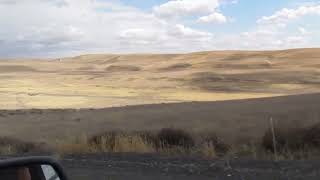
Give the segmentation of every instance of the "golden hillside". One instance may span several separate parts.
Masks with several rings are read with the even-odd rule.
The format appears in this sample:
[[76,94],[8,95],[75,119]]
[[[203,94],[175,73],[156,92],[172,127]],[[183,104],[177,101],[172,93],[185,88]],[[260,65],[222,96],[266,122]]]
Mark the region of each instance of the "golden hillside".
[[296,94],[320,92],[320,49],[294,49],[279,51],[223,51],[201,52],[186,54],[139,54],[117,55],[87,55],[51,60],[0,60],[0,109],[31,108],[97,108],[128,105],[173,102],[198,101],[209,101],[252,98]]

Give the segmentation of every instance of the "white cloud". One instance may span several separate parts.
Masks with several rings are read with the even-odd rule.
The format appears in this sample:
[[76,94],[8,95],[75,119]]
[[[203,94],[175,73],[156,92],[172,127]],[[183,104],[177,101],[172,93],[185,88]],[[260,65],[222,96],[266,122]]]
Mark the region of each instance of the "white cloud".
[[119,36],[124,45],[126,43],[137,45],[146,45],[155,44],[160,42],[166,39],[164,30],[162,29],[155,29],[149,28],[151,29],[136,28],[132,28],[134,29],[127,29],[120,32]]
[[233,36],[234,44],[237,49],[256,49],[265,50],[284,49],[295,48],[310,47],[310,43],[308,43],[309,37],[305,35],[301,34],[297,34],[294,32],[289,33],[288,29],[271,26],[258,25],[256,28],[250,31],[242,33],[240,36]]
[[165,3],[161,5],[154,7],[154,11],[157,15],[167,17],[176,17],[190,15],[196,15],[215,12],[216,10],[219,6],[219,0],[173,0]]
[[135,51],[139,48],[143,51],[152,52],[156,49],[161,50],[168,52],[187,51],[194,51],[204,47],[208,45],[212,39],[213,35],[214,34],[210,33],[193,29],[180,24],[173,25],[171,24],[166,24],[161,27],[157,27],[153,28],[149,27],[149,29],[137,28],[125,30],[119,33],[120,41],[125,46],[130,45],[129,49],[134,47]]
[[134,39],[138,38],[139,39],[144,39],[149,40],[147,39],[153,40],[156,36],[155,32],[149,31],[145,30],[147,29],[141,29],[137,28],[135,29],[129,29],[125,30],[120,33],[120,37],[126,39],[132,39],[130,38]]
[[213,13],[207,16],[200,17],[198,21],[200,22],[207,23],[226,23],[227,21],[227,19],[223,14],[216,12]]
[[120,4],[90,0],[34,0],[6,1],[0,0],[0,56],[59,56],[80,54],[85,53],[106,52],[110,53],[145,52],[180,52],[200,50],[208,41],[212,37],[211,33],[205,32],[181,25],[176,25],[176,22],[169,22],[150,13],[144,12],[138,9]]
[[211,33],[195,30],[180,24],[178,24],[168,33],[171,35],[177,38],[185,38],[197,40],[209,39],[212,38],[213,35]]
[[[198,18],[198,22],[205,23],[226,23],[227,21],[227,17],[220,12],[218,12],[221,5],[221,0],[172,0],[158,6],[155,6],[153,9],[154,14],[162,18],[168,19],[185,17],[186,16],[193,16]],[[229,2],[232,3],[234,2]]]
[[309,32],[303,27],[299,27],[298,30],[301,34],[302,35],[307,35]]
[[310,32],[304,28],[305,24],[301,26],[302,21],[295,21],[303,18],[308,15],[320,15],[320,4],[311,4],[307,6],[303,5],[294,9],[285,8],[281,10],[276,12],[270,16],[265,16],[257,20],[256,26],[249,31],[243,33],[238,37],[233,35],[233,41],[238,42],[239,48],[250,49],[282,49],[293,48],[310,47],[315,46],[314,42],[310,36],[316,34]]
[[258,22],[260,24],[266,24],[281,25],[285,25],[292,20],[308,15],[320,15],[320,5],[318,4],[315,4],[307,6],[302,6],[295,9],[289,9],[285,8],[277,12],[270,16],[265,16],[259,19]]
[[306,41],[305,37],[301,36],[290,36],[286,38],[286,42],[289,44],[301,44],[305,42]]

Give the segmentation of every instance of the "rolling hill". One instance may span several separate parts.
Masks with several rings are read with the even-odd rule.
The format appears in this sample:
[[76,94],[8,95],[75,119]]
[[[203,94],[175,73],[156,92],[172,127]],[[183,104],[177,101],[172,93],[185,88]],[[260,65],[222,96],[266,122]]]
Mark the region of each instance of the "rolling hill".
[[69,58],[33,60],[24,59],[10,60],[0,60],[0,109],[61,108],[101,108],[130,105],[178,102],[227,100],[266,97],[320,92],[320,49],[298,49],[275,51],[222,51],[200,52],[185,54],[137,54],[117,55],[107,54],[85,55]]

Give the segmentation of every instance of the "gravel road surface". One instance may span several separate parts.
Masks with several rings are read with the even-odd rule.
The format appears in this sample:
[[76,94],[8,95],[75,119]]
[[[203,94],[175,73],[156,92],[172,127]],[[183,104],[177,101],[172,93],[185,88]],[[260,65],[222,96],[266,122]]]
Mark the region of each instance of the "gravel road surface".
[[94,155],[70,156],[63,158],[62,163],[72,180],[145,180],[149,179],[156,180],[240,180],[299,180],[301,179],[316,180],[320,179],[320,161],[283,161],[275,162],[271,161],[241,160],[209,160],[198,158],[185,158],[181,157],[173,158],[151,155],[121,154],[110,154],[108,155]]

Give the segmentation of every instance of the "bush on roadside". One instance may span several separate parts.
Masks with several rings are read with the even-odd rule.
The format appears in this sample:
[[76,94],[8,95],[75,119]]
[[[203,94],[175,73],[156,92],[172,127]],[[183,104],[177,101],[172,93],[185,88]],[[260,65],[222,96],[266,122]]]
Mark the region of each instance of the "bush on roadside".
[[[292,128],[288,129],[284,128],[276,128],[275,131],[275,139],[276,149],[278,152],[301,151],[309,149],[320,148],[320,124],[317,124],[312,126],[304,128]],[[274,146],[273,135],[271,129],[269,129],[264,135],[262,139],[262,147],[268,151],[273,152],[274,150]]]
[[108,131],[110,132],[106,132],[100,133],[91,137],[88,141],[89,145],[93,146],[100,150],[113,152],[115,150],[116,142],[116,138],[120,133],[121,132],[113,131]]
[[112,131],[100,133],[89,138],[88,143],[92,148],[101,152],[135,152],[139,153],[144,152],[153,152],[174,154],[178,153],[197,154],[205,155],[207,157],[212,157],[221,156],[225,154],[230,150],[230,146],[225,143],[214,133],[196,134],[192,134],[188,132],[181,129],[167,128],[163,128],[157,132],[143,131],[126,132],[116,131]]
[[162,149],[178,148],[176,147],[188,149],[194,147],[195,143],[193,137],[188,132],[177,129],[165,128],[157,132],[141,131],[129,132],[126,133],[118,131],[112,131],[100,133],[89,138],[88,143],[91,145],[103,150],[103,149],[109,151],[113,152],[116,150],[116,146],[120,146],[119,141],[127,139],[127,143],[134,144],[133,140],[138,140],[142,143],[155,149],[159,151]]
[[157,149],[159,149],[178,148],[176,147],[182,148],[189,149],[195,146],[195,143],[193,137],[187,132],[183,130],[170,128],[164,128],[159,131],[156,137],[155,142]]
[[106,132],[95,135],[88,140],[89,145],[102,152],[152,152],[154,151],[153,144],[154,139],[152,134],[147,132],[141,131],[133,132],[109,131],[111,132]]

